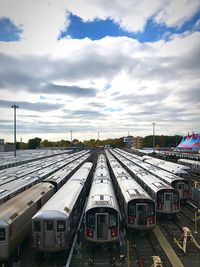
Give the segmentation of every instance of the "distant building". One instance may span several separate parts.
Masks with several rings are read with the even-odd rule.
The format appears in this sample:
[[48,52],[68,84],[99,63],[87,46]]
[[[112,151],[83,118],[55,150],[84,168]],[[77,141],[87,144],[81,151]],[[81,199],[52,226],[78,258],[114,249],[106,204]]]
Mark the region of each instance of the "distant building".
[[141,149],[143,146],[143,137],[137,136],[138,137],[134,137],[134,147],[137,149]]
[[0,145],[3,145],[4,143],[4,139],[0,139]]
[[6,144],[4,143],[4,139],[0,139],[0,152],[3,152],[14,151],[14,144]]
[[134,145],[134,140],[133,136],[126,136],[128,137],[124,137],[124,144],[125,142],[128,147],[133,147]]

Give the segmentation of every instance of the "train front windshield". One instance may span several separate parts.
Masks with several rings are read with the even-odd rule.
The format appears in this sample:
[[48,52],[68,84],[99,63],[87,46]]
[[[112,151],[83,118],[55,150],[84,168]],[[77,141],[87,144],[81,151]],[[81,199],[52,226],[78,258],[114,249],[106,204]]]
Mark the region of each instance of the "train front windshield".
[[108,208],[94,208],[96,209],[89,210],[86,214],[86,235],[91,238],[93,238],[95,233],[97,239],[105,239],[105,241],[108,237],[108,230],[111,231],[111,236],[113,237],[117,235],[118,235],[118,214],[116,210]]
[[155,204],[146,200],[144,201],[133,201],[129,202],[128,207],[128,224],[134,224],[143,226],[148,224],[149,223],[149,219],[150,217],[152,218],[150,224],[153,224],[155,220],[154,221],[155,211]]
[[179,209],[179,195],[178,191],[169,189],[165,190],[160,190],[157,194],[157,210],[160,211],[167,213],[170,213],[174,211]]

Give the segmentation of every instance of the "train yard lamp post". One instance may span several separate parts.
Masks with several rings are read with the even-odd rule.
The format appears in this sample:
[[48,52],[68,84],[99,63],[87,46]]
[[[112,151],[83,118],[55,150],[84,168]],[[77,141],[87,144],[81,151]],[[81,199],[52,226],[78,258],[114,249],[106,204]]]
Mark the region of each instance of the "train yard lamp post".
[[71,144],[72,142],[72,130],[70,131],[71,135]]
[[153,152],[155,152],[155,127],[156,123],[152,123],[153,129]]
[[14,105],[10,106],[14,109],[14,155],[16,158],[16,109],[20,107],[16,105]]

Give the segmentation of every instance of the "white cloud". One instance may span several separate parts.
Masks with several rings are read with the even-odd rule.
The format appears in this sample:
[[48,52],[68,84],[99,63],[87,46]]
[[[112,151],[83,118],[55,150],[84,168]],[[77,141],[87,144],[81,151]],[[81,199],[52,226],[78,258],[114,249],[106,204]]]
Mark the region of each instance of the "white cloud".
[[126,1],[116,0],[112,1],[102,0],[92,1],[94,0],[67,0],[67,6],[68,10],[74,14],[80,17],[85,21],[91,21],[95,19],[105,19],[109,18],[116,22],[122,28],[128,31],[132,32],[143,31],[144,28],[148,19],[155,16],[156,22],[166,24],[167,26],[171,26],[176,27],[181,25],[195,14],[200,6],[199,0],[134,0],[124,0]]
[[[112,137],[117,137],[127,134],[127,130],[134,135],[143,135],[152,134],[152,122],[156,121],[160,134],[176,134],[200,130],[196,122],[199,117],[198,91],[199,87],[200,56],[199,52],[200,32],[190,32],[180,35],[172,35],[168,42],[162,41],[151,43],[141,43],[136,40],[126,37],[106,37],[100,40],[93,41],[88,38],[80,40],[68,38],[57,40],[60,30],[69,23],[67,15],[67,9],[85,20],[92,20],[96,18],[111,18],[122,27],[132,31],[142,30],[149,16],[155,15],[156,20],[161,23],[165,22],[169,26],[179,26],[195,13],[198,5],[198,1],[183,1],[179,11],[177,8],[179,1],[145,1],[126,1],[126,5],[123,1],[106,1],[80,1],[76,0],[60,1],[18,1],[16,8],[12,8],[13,0],[1,1],[0,16],[8,17],[17,25],[23,25],[24,31],[20,42],[1,42],[0,47],[1,58],[0,63],[0,110],[5,120],[10,121],[1,123],[2,135],[12,140],[12,126],[13,112],[10,107],[10,102],[16,101],[20,107],[17,112],[20,116],[19,121],[18,133],[29,138],[35,137],[35,133],[44,138],[47,132],[46,138],[52,139],[51,134],[57,138],[65,138],[67,129],[73,129],[76,133],[76,139],[97,138],[97,132],[100,131],[101,138]],[[33,136],[29,136],[32,128]],[[46,109],[50,110],[47,116]]]
[[15,49],[21,54],[26,52],[30,53],[35,52],[42,53],[46,52],[48,54],[52,50],[53,46],[57,44],[57,39],[61,30],[67,27],[69,23],[68,19],[68,15],[66,7],[66,1],[62,0],[38,0],[40,1],[32,0],[19,0],[15,1],[11,0],[1,0],[0,7],[0,17],[6,17],[10,19],[15,25],[23,30],[21,37],[21,42],[17,42],[17,44],[9,43],[11,44],[4,44],[5,51]]
[[198,10],[200,6],[200,4],[199,0],[178,0],[172,1],[168,0],[166,1],[160,1],[164,3],[163,4],[162,8],[156,16],[155,19],[156,22],[165,24],[169,27],[179,27],[181,26],[195,14]]

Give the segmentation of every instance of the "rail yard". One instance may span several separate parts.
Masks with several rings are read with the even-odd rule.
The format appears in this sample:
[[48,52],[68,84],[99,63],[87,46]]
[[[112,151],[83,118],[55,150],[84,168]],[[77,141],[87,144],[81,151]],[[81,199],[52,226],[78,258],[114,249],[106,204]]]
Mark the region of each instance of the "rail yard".
[[62,150],[26,151],[14,159],[11,154],[1,153],[0,158],[0,266],[46,267],[50,266],[61,267],[98,266],[179,267],[198,267],[200,260],[200,209],[200,185],[199,158],[178,160],[178,164],[141,154],[137,155],[131,151],[127,151],[120,149],[102,148],[92,151],[88,150],[72,151]]

